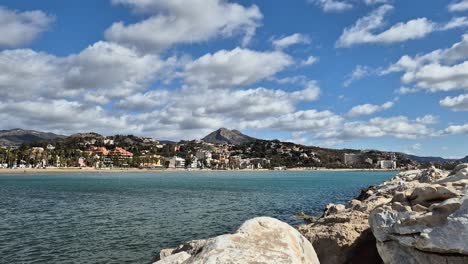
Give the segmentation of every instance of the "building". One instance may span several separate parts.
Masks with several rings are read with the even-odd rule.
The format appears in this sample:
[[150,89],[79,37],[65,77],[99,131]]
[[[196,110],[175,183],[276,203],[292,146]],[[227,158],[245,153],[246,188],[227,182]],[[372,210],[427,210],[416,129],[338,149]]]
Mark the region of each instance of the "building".
[[367,158],[366,157],[365,162],[371,165],[373,164],[373,160],[371,158]]
[[117,147],[108,153],[110,154],[108,155],[113,156],[124,157],[128,158],[133,157],[133,153],[130,152],[120,147]]
[[391,160],[380,160],[382,161],[378,161],[378,166],[382,169],[396,169],[397,167],[397,165],[395,161]]
[[159,155],[155,155],[149,155],[141,156],[140,158],[141,162],[140,163],[140,167],[149,168],[160,168],[162,167],[161,160],[161,156]]
[[185,159],[175,156],[168,159],[169,163],[169,168],[185,168]]
[[198,152],[197,150],[195,157],[196,155],[196,158],[201,160],[202,159],[207,159],[205,160],[209,163],[211,161],[212,157],[212,153],[209,151],[205,151],[199,150]]
[[346,153],[345,155],[344,153],[344,163],[347,164],[353,164],[360,163],[361,159],[361,154],[350,154]]
[[109,150],[108,152],[107,148],[103,147],[96,147],[92,146],[94,147],[90,147],[89,151],[92,155],[93,154],[100,156],[105,156],[109,155]]

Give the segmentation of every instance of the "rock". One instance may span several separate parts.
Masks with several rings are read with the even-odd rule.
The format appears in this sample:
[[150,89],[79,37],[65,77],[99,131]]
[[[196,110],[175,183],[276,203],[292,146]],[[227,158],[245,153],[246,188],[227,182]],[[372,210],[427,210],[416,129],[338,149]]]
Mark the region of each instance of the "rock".
[[427,212],[428,210],[428,208],[419,204],[415,204],[417,205],[412,206],[412,210],[416,212]]
[[[397,202],[402,196],[394,198],[390,204],[375,208],[369,215],[369,223],[376,239],[378,251],[384,262],[389,264],[398,263],[468,263],[468,196],[468,187],[464,184],[467,166],[459,166],[445,178],[446,172],[435,175],[436,180],[431,183],[413,181],[402,184],[406,194],[411,193],[408,197],[412,205],[412,211],[403,210],[403,203]],[[427,172],[422,172],[420,179],[424,175],[434,175],[434,170]],[[412,178],[418,179],[417,175]]]
[[453,264],[467,264],[467,258],[462,255],[441,255],[434,253],[421,252],[421,251],[411,248],[402,246],[395,241],[385,242],[386,243],[377,242],[378,251],[384,263],[389,264],[444,264],[448,263]]
[[428,169],[423,171],[420,176],[419,178],[419,182],[426,183],[430,183],[445,177],[447,176],[447,173],[445,171],[438,169],[434,168],[436,167],[432,167]]
[[[214,238],[208,239],[200,251],[191,256],[186,252],[190,257],[183,262],[185,264],[202,264],[228,263],[235,264],[251,263],[266,264],[270,263],[301,264],[318,264],[319,262],[316,254],[310,242],[305,238],[296,230],[287,224],[278,220],[267,217],[259,217],[246,221],[234,234],[222,235]],[[173,264],[179,262],[167,262],[168,257],[155,263]]]
[[344,210],[345,208],[345,206],[341,204],[331,204],[333,203],[326,205],[326,209],[324,213],[324,216],[332,215],[333,214],[337,214],[339,212]]
[[179,252],[179,253],[165,257],[165,258],[153,263],[162,264],[184,264],[191,256],[191,255],[185,252]]
[[346,209],[354,210],[363,212],[367,210],[367,207],[360,201],[356,199],[352,199],[346,206]]
[[345,210],[335,214],[329,215],[316,220],[313,224],[299,226],[298,228],[301,233],[312,242],[314,248],[322,264],[355,263],[381,263],[375,244],[375,239],[370,230],[367,220],[368,213],[354,210]]
[[437,185],[427,186],[419,187],[415,188],[409,198],[414,206],[416,204],[420,204],[426,206],[436,201],[447,200],[445,199],[453,198],[459,196],[458,192],[453,188],[445,186]]

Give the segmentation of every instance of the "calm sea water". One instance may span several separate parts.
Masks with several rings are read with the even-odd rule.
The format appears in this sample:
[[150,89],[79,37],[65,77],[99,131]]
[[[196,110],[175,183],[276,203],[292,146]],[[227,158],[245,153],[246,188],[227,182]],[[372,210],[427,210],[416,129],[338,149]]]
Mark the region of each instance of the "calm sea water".
[[182,173],[97,174],[43,175],[24,175],[0,176],[0,263],[146,263],[163,248],[177,245],[188,240],[205,238],[235,230],[243,221],[256,216],[272,216],[293,224],[300,224],[300,219],[294,217],[294,213],[302,211],[312,215],[319,215],[328,202],[345,202],[358,194],[361,189],[393,177],[394,172],[218,172]]

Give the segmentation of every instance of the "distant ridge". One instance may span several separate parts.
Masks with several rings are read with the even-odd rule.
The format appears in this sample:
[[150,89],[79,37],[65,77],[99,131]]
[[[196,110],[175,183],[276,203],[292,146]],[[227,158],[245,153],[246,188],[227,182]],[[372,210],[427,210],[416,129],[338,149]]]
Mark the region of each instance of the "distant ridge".
[[32,130],[25,130],[17,128],[18,129],[4,130],[0,130],[0,145],[9,146],[18,146],[24,143],[29,144],[37,142],[55,142],[66,138],[66,136],[52,133],[48,132],[44,132]]
[[230,144],[237,145],[257,140],[258,139],[245,135],[237,130],[230,130],[225,128],[221,128],[204,137],[202,140],[209,143],[218,144]]

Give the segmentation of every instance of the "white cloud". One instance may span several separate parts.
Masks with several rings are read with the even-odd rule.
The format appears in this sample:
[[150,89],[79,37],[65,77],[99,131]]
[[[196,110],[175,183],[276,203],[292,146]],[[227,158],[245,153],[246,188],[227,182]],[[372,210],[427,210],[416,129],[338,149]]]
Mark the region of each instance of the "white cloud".
[[387,13],[393,10],[393,6],[386,4],[376,9],[366,16],[361,18],[352,26],[348,28],[345,28],[342,34],[335,45],[338,47],[349,47],[356,44],[373,43],[387,43],[385,44],[400,42],[424,37],[436,29],[436,24],[425,18],[414,19],[406,22],[401,22],[394,25],[385,31],[375,34],[374,31],[384,26],[385,23],[384,18]]
[[280,51],[264,52],[260,52],[247,49],[237,48],[233,50],[222,50],[212,54],[207,54],[186,65],[184,76],[186,83],[192,85],[209,88],[219,88],[248,85],[271,76],[282,70],[293,63],[292,58],[286,54]]
[[416,121],[418,123],[428,125],[432,124],[436,124],[438,122],[438,118],[432,115],[425,115],[425,116],[417,118]]
[[336,47],[349,47],[358,44],[362,44],[379,43],[388,44],[408,41],[409,40],[420,39],[435,31],[443,31],[468,26],[468,19],[465,17],[456,17],[445,23],[436,23],[425,18],[418,18],[410,20],[406,22],[400,22],[383,31],[376,33],[377,30],[384,27],[385,23],[385,17],[390,11],[394,9],[391,5],[385,4],[376,9],[369,14],[357,20],[357,22],[352,26],[344,29],[342,34],[336,43]]
[[468,0],[460,0],[456,2],[454,2],[448,5],[448,7],[449,11],[454,12],[459,12],[468,10]]
[[13,10],[0,6],[0,47],[16,47],[25,45],[31,42],[35,39],[42,33],[48,29],[50,25],[54,20],[54,17],[48,15],[42,11],[38,10],[21,12]]
[[366,104],[354,106],[347,114],[348,116],[353,117],[365,115],[370,115],[375,113],[378,112],[389,109],[393,106],[393,102],[390,101],[380,105]]
[[402,95],[416,93],[421,90],[414,88],[402,87],[398,88],[400,89],[395,90],[395,93]]
[[446,128],[444,132],[447,134],[468,134],[468,124],[463,124],[465,125],[452,125]]
[[309,37],[305,35],[298,33],[296,33],[282,38],[273,40],[272,45],[277,49],[283,49],[296,44],[309,44],[311,41]]
[[461,95],[453,97],[447,96],[449,97],[446,97],[442,100],[440,100],[440,105],[444,107],[449,108],[454,111],[468,111],[468,94],[461,94]]
[[353,5],[345,1],[337,0],[308,0],[308,2],[314,3],[322,8],[323,11],[328,12],[341,12],[353,8]]
[[427,90],[431,92],[448,91],[460,89],[468,89],[468,60],[468,36],[466,33],[460,42],[456,43],[451,47],[446,49],[439,49],[429,53],[412,57],[405,55],[400,58],[399,61],[393,64],[382,73],[385,74],[396,72],[403,72],[401,80],[405,85],[414,84],[419,89]]
[[429,128],[424,124],[409,120],[406,116],[398,116],[396,117],[391,117],[387,118],[377,117],[365,122],[360,121],[356,122],[350,122],[345,124],[342,133],[341,137],[346,138],[361,138],[384,137],[391,137],[409,139],[421,138],[436,135],[436,132]]
[[309,57],[301,62],[301,65],[310,65],[315,64],[318,60],[318,58],[314,56],[309,56]]
[[468,25],[468,21],[467,17],[454,17],[448,22],[440,27],[440,30],[448,30],[461,27],[467,27]]
[[203,42],[218,37],[228,37],[239,34],[243,35],[243,45],[246,45],[254,35],[257,27],[259,27],[262,15],[257,6],[253,5],[249,7],[245,7],[236,3],[230,3],[224,0],[198,0],[176,1],[155,0],[151,1],[141,0],[113,0],[113,4],[122,4],[130,6],[138,12],[150,13],[150,17],[137,23],[127,25],[123,22],[114,23],[105,33],[107,39],[113,41],[129,46],[138,48],[145,51],[162,51],[176,44],[184,44]]
[[344,87],[348,87],[352,83],[365,77],[370,75],[372,70],[368,67],[367,66],[357,65],[353,71],[346,79],[343,84]]
[[79,53],[64,57],[59,57],[26,49],[12,50],[7,50],[0,52],[0,89],[7,92],[5,96],[11,98],[15,97],[24,99],[42,97],[53,98],[76,97],[80,98],[84,96],[90,102],[106,103],[111,98],[126,96],[143,89],[150,83],[165,76],[165,72],[175,67],[176,61],[173,57],[164,61],[153,55],[142,55],[131,49],[126,48],[114,43],[98,42]]

